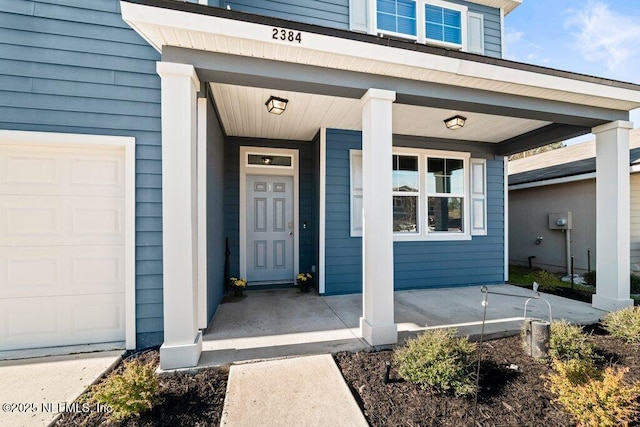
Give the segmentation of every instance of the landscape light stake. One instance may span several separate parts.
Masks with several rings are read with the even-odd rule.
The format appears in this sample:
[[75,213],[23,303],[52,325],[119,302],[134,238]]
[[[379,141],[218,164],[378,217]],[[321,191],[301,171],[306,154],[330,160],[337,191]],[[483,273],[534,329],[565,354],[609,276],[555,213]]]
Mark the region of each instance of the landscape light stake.
[[390,371],[391,367],[391,364],[388,360],[387,362],[386,360],[385,365],[384,384],[388,384],[389,382]]
[[540,299],[540,294],[536,291],[534,296],[525,296],[521,295],[489,291],[486,286],[482,286],[480,290],[484,295],[482,303],[483,307],[483,316],[481,332],[478,351],[475,391],[473,416],[473,425],[476,426],[477,412],[477,406],[479,390],[479,385],[480,369],[482,357],[482,348],[485,330],[486,317],[488,302],[488,295],[491,294],[527,299]]

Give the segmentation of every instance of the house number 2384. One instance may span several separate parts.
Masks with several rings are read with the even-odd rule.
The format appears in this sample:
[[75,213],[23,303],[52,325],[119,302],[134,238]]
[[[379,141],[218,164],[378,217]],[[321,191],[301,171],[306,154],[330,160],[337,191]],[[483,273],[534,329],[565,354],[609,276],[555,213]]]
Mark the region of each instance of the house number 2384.
[[301,43],[301,32],[291,31],[293,30],[287,30],[279,28],[272,28],[272,39],[285,41]]

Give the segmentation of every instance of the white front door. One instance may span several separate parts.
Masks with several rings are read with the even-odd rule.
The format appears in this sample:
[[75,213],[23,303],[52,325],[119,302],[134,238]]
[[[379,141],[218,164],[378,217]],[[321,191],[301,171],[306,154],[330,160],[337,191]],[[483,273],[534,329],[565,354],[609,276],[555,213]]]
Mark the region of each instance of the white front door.
[[247,175],[246,225],[247,237],[246,241],[247,279],[251,284],[270,283],[292,283],[294,278],[294,220],[293,197],[293,177],[289,176]]

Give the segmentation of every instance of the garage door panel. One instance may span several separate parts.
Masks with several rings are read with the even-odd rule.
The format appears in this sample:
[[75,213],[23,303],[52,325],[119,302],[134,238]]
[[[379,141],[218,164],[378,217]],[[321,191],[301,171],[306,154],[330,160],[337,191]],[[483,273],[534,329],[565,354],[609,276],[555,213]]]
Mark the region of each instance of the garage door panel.
[[118,147],[84,148],[8,145],[0,147],[0,194],[30,194],[108,196],[124,196],[124,168],[123,149]]
[[124,246],[42,246],[32,247],[0,248],[0,278],[6,279],[0,281],[0,298],[21,298],[36,294],[40,296],[51,296],[99,294],[113,292],[124,292]]
[[4,339],[0,341],[0,350],[19,349],[64,345],[85,344],[122,341],[124,325],[124,294],[106,294],[97,296],[47,297],[20,298],[12,301],[0,300],[0,319],[4,320],[0,329]]
[[18,195],[0,195],[0,246],[9,246],[28,245],[32,246],[45,245],[124,244],[124,199],[120,197],[93,197]]

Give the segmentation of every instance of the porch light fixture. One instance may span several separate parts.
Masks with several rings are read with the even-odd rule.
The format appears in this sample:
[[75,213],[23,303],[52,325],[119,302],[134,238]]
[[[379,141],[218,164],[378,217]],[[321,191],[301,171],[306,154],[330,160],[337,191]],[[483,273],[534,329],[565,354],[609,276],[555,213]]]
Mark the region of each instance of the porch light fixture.
[[287,99],[279,98],[272,95],[265,104],[267,108],[269,113],[280,115],[284,112],[289,101]]
[[458,115],[455,116],[450,118],[443,121],[448,129],[455,130],[463,127],[465,123],[466,119],[465,117]]

